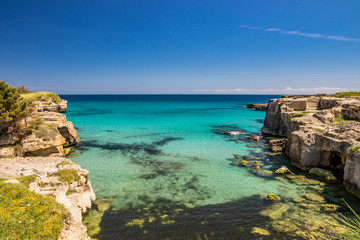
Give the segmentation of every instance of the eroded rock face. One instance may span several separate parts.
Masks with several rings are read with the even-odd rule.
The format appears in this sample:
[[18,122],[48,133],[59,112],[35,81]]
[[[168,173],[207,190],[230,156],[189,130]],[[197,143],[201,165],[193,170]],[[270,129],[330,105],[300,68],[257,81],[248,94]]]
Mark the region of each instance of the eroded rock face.
[[65,138],[65,143],[62,145],[65,147],[75,145],[80,142],[80,138],[78,133],[76,129],[74,127],[72,122],[67,121],[66,116],[62,114],[58,113],[50,112],[52,113],[40,113],[39,118],[45,123],[57,125],[56,126],[60,135]]
[[67,101],[65,100],[60,100],[62,101],[58,103],[49,101],[48,102],[40,101],[33,102],[33,103],[35,106],[35,111],[38,112],[55,112],[64,113],[68,111],[67,105]]
[[35,109],[26,120],[26,123],[24,119],[21,123],[24,127],[36,119],[40,119],[42,123],[38,128],[26,131],[15,131],[12,126],[7,126],[6,128],[2,128],[0,132],[0,156],[5,157],[25,156],[26,157],[44,156],[58,157],[65,156],[63,147],[73,146],[80,142],[80,138],[78,133],[71,122],[67,121],[66,116],[58,112],[62,112],[67,111],[66,101],[64,100],[59,103],[35,102]]
[[286,150],[287,140],[286,138],[281,138],[283,139],[273,139],[269,141],[269,147],[271,152],[282,152]]
[[[65,207],[71,215],[71,217],[65,221],[65,225],[59,239],[64,240],[76,239],[83,240],[83,239],[90,240],[90,238],[87,234],[87,229],[82,223],[82,213],[91,208],[91,202],[95,200],[95,194],[91,186],[90,180],[87,178],[88,171],[73,163],[68,159],[64,158],[42,157],[35,157],[33,158],[5,158],[0,161],[0,178],[11,179],[32,175],[36,176],[35,180],[29,184],[29,190],[36,192],[36,193],[54,197],[56,201],[64,205]],[[66,182],[60,181],[57,172],[63,169],[74,169],[79,176],[79,180],[74,180],[69,184]]]
[[[345,187],[350,191],[360,196],[360,153],[354,153],[349,150],[350,147],[360,145],[360,101],[356,99],[352,98],[316,97],[299,97],[295,98],[288,98],[274,99],[270,100],[262,132],[269,135],[287,137],[288,141],[286,151],[291,160],[292,164],[304,170],[308,170],[315,167],[344,171],[343,178]],[[348,119],[345,123],[343,119]]]

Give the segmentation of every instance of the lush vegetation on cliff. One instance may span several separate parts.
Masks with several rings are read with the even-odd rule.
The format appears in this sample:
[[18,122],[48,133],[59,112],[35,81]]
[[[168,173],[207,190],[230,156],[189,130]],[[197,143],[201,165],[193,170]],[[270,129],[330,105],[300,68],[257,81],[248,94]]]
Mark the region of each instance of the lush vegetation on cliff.
[[341,92],[330,95],[331,96],[340,98],[347,97],[360,97],[360,92],[353,92],[349,91],[351,92]]
[[25,93],[20,95],[26,100],[30,102],[37,101],[50,101],[54,102],[59,103],[61,102],[61,98],[55,93],[47,92],[38,92],[34,93]]
[[26,117],[29,113],[28,108],[27,110],[28,104],[28,102],[22,98],[17,89],[7,84],[3,81],[1,81],[0,84],[0,122],[4,123],[5,122],[11,122],[15,123],[18,120]]
[[23,184],[0,183],[0,239],[57,239],[64,224],[64,219],[69,215],[62,205],[56,202],[54,198],[47,196],[40,195],[30,191]]

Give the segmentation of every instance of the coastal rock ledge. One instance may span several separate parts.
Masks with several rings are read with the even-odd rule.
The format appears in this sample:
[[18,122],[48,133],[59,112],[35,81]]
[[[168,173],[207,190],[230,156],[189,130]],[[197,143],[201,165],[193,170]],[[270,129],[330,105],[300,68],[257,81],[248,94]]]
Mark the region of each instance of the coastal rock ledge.
[[67,103],[64,99],[59,103],[55,103],[50,101],[46,102],[33,102],[31,111],[28,117],[18,122],[16,128],[10,125],[4,124],[0,127],[0,157],[34,157],[38,156],[47,157],[61,157],[65,156],[64,147],[67,147],[75,145],[80,142],[80,137],[72,122],[68,121],[62,113],[67,111]]
[[[17,180],[26,177],[31,180],[28,186],[29,190],[39,194],[50,196],[54,197],[58,203],[63,204],[71,216],[66,218],[64,226],[58,240],[91,240],[87,233],[87,229],[82,222],[82,213],[91,208],[91,202],[95,200],[95,194],[91,186],[91,182],[88,178],[88,171],[83,169],[79,165],[72,163],[70,159],[51,157],[35,157],[27,158],[18,157],[14,158],[5,158],[0,160],[0,178],[16,184]],[[67,172],[73,173],[74,179],[66,179],[61,177],[62,173]]]
[[339,98],[327,96],[307,96],[305,97],[286,97],[279,99],[273,99],[269,101],[265,121],[262,130],[263,134],[287,138],[286,149],[286,153],[290,158],[293,165],[304,170],[309,170],[314,167],[323,168],[333,172],[339,180],[343,179],[343,184],[348,191],[360,197],[360,101],[356,98]]

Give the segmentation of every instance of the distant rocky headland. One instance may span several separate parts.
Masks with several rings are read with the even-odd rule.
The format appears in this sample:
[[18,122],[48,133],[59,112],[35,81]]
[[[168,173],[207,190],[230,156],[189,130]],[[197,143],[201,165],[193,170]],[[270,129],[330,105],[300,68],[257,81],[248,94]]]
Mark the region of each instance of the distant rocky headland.
[[290,158],[291,162],[294,166],[330,181],[338,179],[343,181],[343,184],[349,192],[360,197],[360,102],[359,93],[341,93],[331,96],[322,95],[312,96],[284,96],[283,98],[273,99],[268,103],[265,121],[262,130],[262,134],[274,136],[269,143],[271,151],[278,152],[284,151]]
[[[6,195],[7,199],[2,200],[11,202],[15,206],[4,213],[2,237],[12,237],[24,239],[90,239],[87,233],[87,229],[82,222],[82,214],[91,207],[91,202],[95,200],[95,195],[88,177],[88,171],[75,164],[69,159],[64,157],[70,153],[70,147],[79,143],[80,139],[77,131],[62,113],[67,112],[67,101],[63,100],[56,94],[44,92],[36,93],[28,91],[25,87],[14,88],[0,81],[0,109],[1,113],[0,138],[0,183],[2,196]],[[11,215],[16,216],[21,224],[15,223],[10,219]],[[24,210],[21,202],[28,202],[29,209]],[[16,193],[16,198],[12,198],[12,193]],[[41,204],[44,200],[45,204]]]

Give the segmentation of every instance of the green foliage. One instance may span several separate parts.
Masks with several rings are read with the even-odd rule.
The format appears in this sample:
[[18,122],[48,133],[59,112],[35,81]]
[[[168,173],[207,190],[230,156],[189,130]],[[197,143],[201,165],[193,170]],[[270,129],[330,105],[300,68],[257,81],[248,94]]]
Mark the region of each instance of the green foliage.
[[64,219],[69,215],[62,205],[56,202],[54,198],[47,196],[40,195],[30,191],[24,186],[20,184],[4,183],[0,183],[0,239],[18,240],[37,239],[41,239],[45,240],[56,239],[59,235],[64,224]]
[[30,183],[35,181],[36,177],[36,175],[27,175],[29,176],[26,176],[22,177],[16,179],[25,186],[27,187]]
[[305,116],[309,114],[309,112],[299,112],[297,113],[291,113],[289,114],[290,118],[294,118],[301,117]]
[[37,127],[37,129],[32,129],[36,137],[41,138],[46,138],[55,139],[59,134],[58,130],[56,126],[57,125],[46,123],[41,122]]
[[346,119],[342,116],[334,118],[333,122],[334,122],[340,123],[346,125],[347,124]]
[[43,121],[41,119],[37,118],[35,119],[29,124],[28,128],[31,130],[38,130],[41,124],[43,124]]
[[37,101],[43,101],[45,102],[50,101],[58,103],[62,102],[61,101],[61,99],[57,94],[49,92],[37,92],[35,93],[26,93],[21,95],[23,98],[30,102]]
[[64,160],[62,161],[56,165],[57,167],[67,165],[73,165],[68,161]]
[[69,195],[73,193],[77,193],[79,192],[75,189],[71,189],[69,188],[66,193],[66,195]]
[[341,92],[330,95],[331,96],[340,98],[347,97],[360,97],[360,92],[355,92],[349,91],[351,92]]
[[14,122],[14,124],[17,120],[25,118],[29,113],[28,109],[27,111],[28,102],[22,98],[20,94],[18,93],[16,89],[10,86],[3,81],[1,81],[0,84],[0,122]]
[[21,86],[14,87],[17,91],[19,94],[30,93],[34,92],[32,91],[31,91],[23,85]]
[[79,181],[80,179],[80,177],[75,169],[61,169],[63,170],[58,170],[56,174],[59,178],[59,181],[66,182],[69,184],[71,184],[72,181]]
[[360,152],[360,145],[356,145],[351,147],[350,146],[349,151],[354,152]]
[[345,237],[348,239],[355,240],[359,240],[360,238],[360,217],[351,207],[348,203],[343,200],[350,210],[352,212],[353,216],[351,217],[347,217],[343,215],[342,214],[342,218],[339,219],[349,228],[349,232],[345,234]]
[[323,133],[325,130],[320,128],[312,128],[319,133]]

